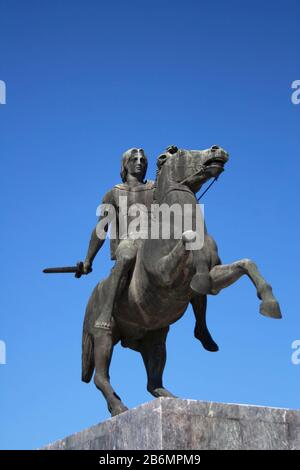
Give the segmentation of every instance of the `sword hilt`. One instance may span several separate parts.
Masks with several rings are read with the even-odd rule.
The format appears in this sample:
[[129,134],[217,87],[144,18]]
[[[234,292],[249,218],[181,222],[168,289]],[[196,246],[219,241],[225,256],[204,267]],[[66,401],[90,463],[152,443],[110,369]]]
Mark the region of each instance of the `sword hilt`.
[[[43,272],[48,274],[49,273],[55,274],[58,273],[75,273],[75,278],[80,278],[84,273],[84,262],[80,261],[74,266],[54,267],[44,269]],[[90,272],[93,270],[91,269],[88,271]]]
[[78,261],[76,265],[77,269],[75,273],[75,278],[80,278],[83,274],[83,263],[81,260],[79,263]]

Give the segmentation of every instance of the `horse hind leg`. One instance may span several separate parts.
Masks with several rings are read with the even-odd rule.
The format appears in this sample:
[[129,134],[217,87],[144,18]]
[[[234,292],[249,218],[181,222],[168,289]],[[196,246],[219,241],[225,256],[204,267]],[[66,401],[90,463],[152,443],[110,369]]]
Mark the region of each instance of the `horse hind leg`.
[[273,295],[272,288],[261,275],[255,263],[248,259],[242,259],[231,264],[214,266],[210,272],[210,275],[212,282],[211,294],[217,294],[222,289],[231,285],[239,279],[243,275],[247,275],[250,279],[256,288],[258,298],[262,301],[260,305],[260,314],[273,318],[279,319],[282,318],[279,304]]
[[220,349],[213,339],[208,329],[206,321],[206,317],[207,297],[206,295],[196,295],[196,294],[192,297],[191,302],[196,321],[195,329],[194,330],[194,334],[195,338],[199,340],[204,348],[208,351],[212,352],[216,352]]
[[155,397],[171,397],[175,398],[175,396],[163,386],[163,373],[166,362],[166,339],[169,329],[169,327],[163,329],[149,332],[140,342],[139,350],[142,356],[145,366],[147,374],[147,390]]
[[94,357],[95,369],[94,382],[96,386],[102,393],[107,402],[109,412],[111,413],[111,416],[115,416],[129,409],[122,403],[121,399],[115,392],[110,383],[109,370],[114,346],[112,332],[101,329],[97,331],[97,335],[94,338]]

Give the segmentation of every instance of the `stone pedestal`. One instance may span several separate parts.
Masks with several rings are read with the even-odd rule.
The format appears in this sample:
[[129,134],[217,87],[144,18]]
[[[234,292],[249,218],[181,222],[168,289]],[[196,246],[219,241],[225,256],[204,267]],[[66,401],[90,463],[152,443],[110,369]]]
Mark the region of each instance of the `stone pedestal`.
[[99,450],[169,450],[260,449],[300,449],[300,410],[290,410],[286,409],[208,402],[167,398],[159,398],[99,424],[48,445],[42,449],[49,450],[68,450],[72,449]]

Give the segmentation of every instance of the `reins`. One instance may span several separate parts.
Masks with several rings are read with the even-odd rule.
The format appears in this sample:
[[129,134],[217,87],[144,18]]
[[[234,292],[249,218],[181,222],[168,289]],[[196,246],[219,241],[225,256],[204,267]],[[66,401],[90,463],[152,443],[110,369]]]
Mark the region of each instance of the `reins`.
[[217,180],[219,178],[215,177],[211,183],[209,185],[200,195],[197,199],[198,202],[206,193]]
[[[204,168],[203,164],[200,169],[196,172],[193,174],[189,176],[180,182],[180,184],[183,184],[188,180],[194,176],[199,175],[201,175],[202,172],[203,174]],[[218,177],[215,177],[213,180],[206,189],[202,192],[198,198],[196,198],[198,202],[201,198],[202,198],[215,182],[217,181]]]

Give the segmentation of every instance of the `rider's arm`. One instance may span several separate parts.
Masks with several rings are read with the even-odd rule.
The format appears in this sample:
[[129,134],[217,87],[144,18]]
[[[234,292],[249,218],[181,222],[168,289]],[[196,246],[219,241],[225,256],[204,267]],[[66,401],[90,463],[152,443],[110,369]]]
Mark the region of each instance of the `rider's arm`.
[[88,248],[88,251],[85,260],[85,264],[89,264],[92,265],[94,259],[98,252],[101,248],[104,243],[105,239],[99,239],[95,228],[92,233]]
[[[97,233],[97,228],[102,221],[107,220],[107,214],[105,211],[99,218],[97,225],[92,232],[90,240],[86,257],[84,263],[84,270],[87,275],[89,271],[90,272],[93,261],[99,251],[103,245],[105,241],[106,234],[109,226],[109,222],[102,227],[102,234],[100,238]],[[110,190],[103,198],[102,204],[109,204],[114,205],[113,195]]]

